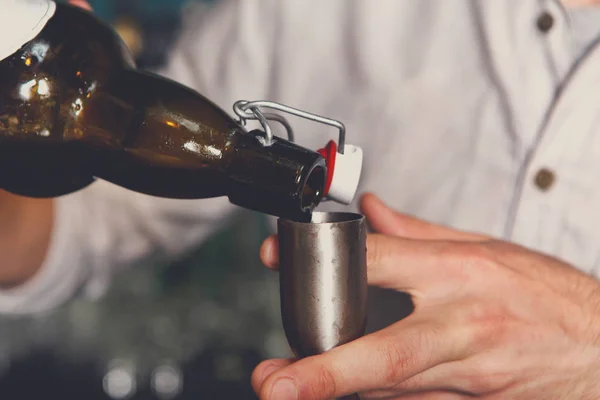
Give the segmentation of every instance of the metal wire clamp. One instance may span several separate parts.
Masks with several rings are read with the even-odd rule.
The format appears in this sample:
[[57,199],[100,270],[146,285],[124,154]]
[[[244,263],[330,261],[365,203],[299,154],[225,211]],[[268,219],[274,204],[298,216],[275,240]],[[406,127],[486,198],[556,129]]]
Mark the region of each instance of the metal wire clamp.
[[344,154],[345,136],[345,127],[341,122],[271,101],[251,101],[241,100],[234,103],[233,110],[239,118],[242,125],[245,125],[247,120],[257,120],[261,125],[265,133],[264,142],[264,146],[269,146],[273,140],[273,133],[268,121],[273,121],[278,122],[284,126],[290,141],[294,142],[294,133],[292,128],[284,116],[274,113],[264,113],[260,108],[275,110],[315,122],[330,126],[335,127],[339,130],[339,136],[337,149],[340,154]]

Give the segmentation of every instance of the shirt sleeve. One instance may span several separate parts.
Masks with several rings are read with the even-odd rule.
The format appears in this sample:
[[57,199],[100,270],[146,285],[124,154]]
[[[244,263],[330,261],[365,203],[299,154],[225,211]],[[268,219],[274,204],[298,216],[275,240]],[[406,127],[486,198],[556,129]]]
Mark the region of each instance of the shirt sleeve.
[[[104,181],[99,180],[83,190],[56,199],[54,229],[46,259],[40,270],[30,281],[15,289],[0,291],[0,312],[13,314],[42,312],[53,308],[79,294],[92,298],[102,297],[116,273],[124,268],[175,258],[201,242],[221,227],[237,208],[230,204],[226,197],[200,200],[174,200],[148,196],[130,191]],[[263,24],[264,18],[274,18],[276,11],[269,0],[225,0],[208,9],[202,8],[188,11],[180,38],[174,48],[167,67],[158,72],[198,91],[229,112],[237,99],[258,99],[266,96],[268,89],[269,68],[272,48],[270,30],[273,24]]]

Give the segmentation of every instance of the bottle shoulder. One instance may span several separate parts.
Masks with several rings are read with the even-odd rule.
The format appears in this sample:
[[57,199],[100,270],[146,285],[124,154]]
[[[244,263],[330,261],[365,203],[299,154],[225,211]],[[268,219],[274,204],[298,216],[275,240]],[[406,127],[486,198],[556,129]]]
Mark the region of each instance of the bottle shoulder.
[[0,115],[0,136],[23,136],[62,140],[68,130],[66,124],[76,119],[84,104],[102,85],[110,80],[112,76],[133,65],[121,40],[113,30],[89,13],[72,6],[57,3],[55,12],[38,35],[10,56],[0,61],[0,95],[3,105]]

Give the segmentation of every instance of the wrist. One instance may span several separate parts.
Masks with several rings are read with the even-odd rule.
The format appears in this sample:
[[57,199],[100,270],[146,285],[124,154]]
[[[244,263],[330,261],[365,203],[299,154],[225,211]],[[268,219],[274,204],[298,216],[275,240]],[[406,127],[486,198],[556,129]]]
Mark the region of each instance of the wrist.
[[43,264],[49,246],[53,223],[53,201],[49,199],[35,199],[22,197],[0,190],[0,288],[5,289],[21,285],[33,277]]

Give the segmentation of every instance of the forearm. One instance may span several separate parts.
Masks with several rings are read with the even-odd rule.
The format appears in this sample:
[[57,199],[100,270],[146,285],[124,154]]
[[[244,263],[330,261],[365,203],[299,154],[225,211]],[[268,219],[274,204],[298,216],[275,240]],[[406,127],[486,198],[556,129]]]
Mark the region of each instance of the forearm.
[[24,283],[34,276],[44,262],[49,245],[53,222],[53,201],[49,199],[34,199],[22,197],[0,190],[0,288],[4,289],[16,287]]

